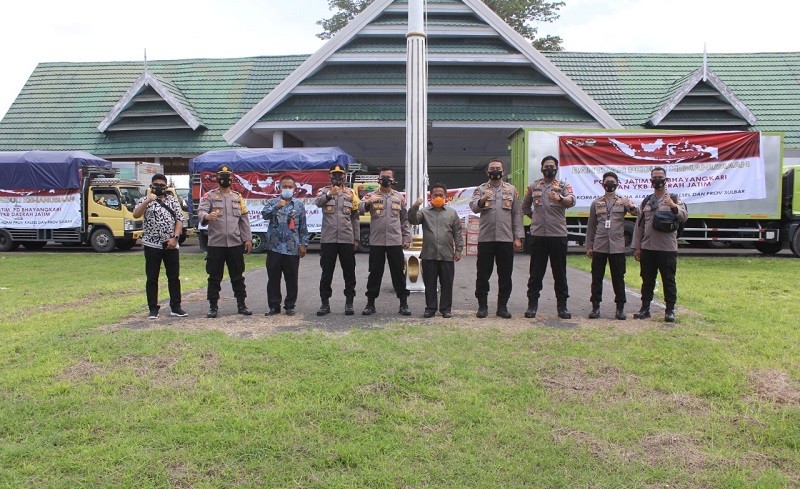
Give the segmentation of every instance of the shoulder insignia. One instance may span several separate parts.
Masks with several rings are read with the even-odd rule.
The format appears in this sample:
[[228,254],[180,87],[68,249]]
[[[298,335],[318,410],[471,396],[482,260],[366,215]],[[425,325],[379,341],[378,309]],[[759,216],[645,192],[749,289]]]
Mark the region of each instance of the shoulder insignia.
[[565,184],[565,189],[568,194],[572,194],[573,193],[573,189],[570,184]]

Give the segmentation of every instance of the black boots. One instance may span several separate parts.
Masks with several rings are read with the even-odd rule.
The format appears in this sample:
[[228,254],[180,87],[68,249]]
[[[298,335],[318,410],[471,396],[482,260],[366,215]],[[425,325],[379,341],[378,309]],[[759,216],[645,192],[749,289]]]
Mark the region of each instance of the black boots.
[[675,316],[675,305],[673,304],[667,304],[666,306],[665,317],[665,322],[667,322],[674,323],[676,319]]
[[216,318],[218,314],[218,305],[217,301],[210,301],[209,304],[209,309],[207,313],[207,318]]
[[409,316],[412,314],[411,313],[408,306],[407,299],[408,298],[400,298],[400,305],[398,311],[398,313],[404,316]]
[[626,316],[624,312],[624,304],[617,304],[616,308],[615,317],[618,320],[626,320]]
[[330,313],[331,311],[328,299],[322,299],[321,305],[319,309],[316,314],[318,316],[324,316]]
[[557,313],[559,318],[564,319],[571,319],[571,313],[567,310],[567,306],[565,301],[564,303],[561,303],[557,304]]
[[476,318],[486,318],[488,315],[488,310],[487,297],[479,298],[478,297],[478,301],[479,305],[476,314]]
[[504,319],[508,319],[512,318],[512,314],[508,311],[506,302],[499,302],[497,308],[496,312],[496,316],[500,317]]
[[592,302],[592,309],[588,316],[589,319],[596,319],[600,317],[600,302]]
[[650,302],[643,302],[641,308],[639,312],[633,314],[634,319],[644,319],[649,318],[651,317],[650,306]]
[[365,307],[362,312],[362,315],[370,315],[375,314],[376,310],[375,306],[374,299],[368,299],[367,305]]
[[526,318],[535,318],[538,311],[538,300],[533,300],[529,299],[528,303],[528,307],[524,314],[525,319]]
[[345,309],[345,315],[354,315],[353,297],[348,297],[346,298]]
[[252,315],[252,311],[245,306],[245,301],[242,297],[242,299],[237,299],[237,313],[243,315],[249,316]]

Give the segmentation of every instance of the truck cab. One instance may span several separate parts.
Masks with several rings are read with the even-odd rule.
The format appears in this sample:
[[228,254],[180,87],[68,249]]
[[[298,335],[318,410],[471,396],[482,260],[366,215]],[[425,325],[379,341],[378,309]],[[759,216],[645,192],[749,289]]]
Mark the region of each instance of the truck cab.
[[[134,219],[133,213],[137,200],[144,196],[144,187],[136,180],[117,179],[104,172],[99,176],[90,171],[87,184],[82,196],[83,198],[84,225],[81,234],[80,241],[87,242],[98,252],[111,252],[115,247],[121,250],[129,250],[136,244],[142,233],[142,219]],[[75,240],[73,235],[72,239],[63,240],[53,239],[58,242],[67,243]]]

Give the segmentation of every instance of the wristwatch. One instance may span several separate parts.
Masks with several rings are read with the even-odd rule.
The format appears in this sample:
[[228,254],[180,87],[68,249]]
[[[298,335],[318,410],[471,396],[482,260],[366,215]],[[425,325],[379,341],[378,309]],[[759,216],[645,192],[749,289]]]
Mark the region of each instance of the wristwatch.
[[179,240],[180,236],[176,234],[176,235],[173,236],[174,239]]

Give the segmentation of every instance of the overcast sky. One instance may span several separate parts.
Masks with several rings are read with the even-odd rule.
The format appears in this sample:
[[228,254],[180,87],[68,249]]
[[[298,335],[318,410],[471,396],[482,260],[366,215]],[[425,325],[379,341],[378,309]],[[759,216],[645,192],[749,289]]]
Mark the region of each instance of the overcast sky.
[[[212,58],[313,53],[324,43],[314,36],[321,30],[315,21],[330,15],[327,0],[143,0],[133,2],[82,0],[29,0],[6,2],[0,22],[3,68],[0,80],[0,114],[4,115],[39,62],[66,61],[126,61],[142,59],[146,47],[148,59]],[[566,0],[559,21],[539,27],[541,34],[561,35],[566,50],[605,52],[702,52],[704,42],[709,52],[755,52],[800,51],[795,0],[757,2],[740,0]]]

